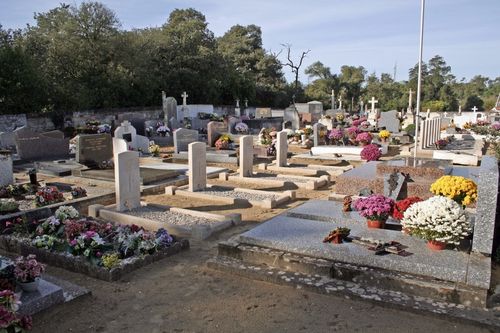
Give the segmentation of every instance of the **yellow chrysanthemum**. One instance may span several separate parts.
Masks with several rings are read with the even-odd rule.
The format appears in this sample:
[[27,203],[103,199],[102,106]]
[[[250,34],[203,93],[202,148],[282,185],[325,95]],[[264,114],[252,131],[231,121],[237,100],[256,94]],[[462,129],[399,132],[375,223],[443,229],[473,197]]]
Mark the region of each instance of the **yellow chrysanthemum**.
[[443,176],[431,185],[430,191],[435,194],[447,197],[465,206],[470,204],[476,201],[477,197],[477,186],[473,180],[464,177],[458,176]]

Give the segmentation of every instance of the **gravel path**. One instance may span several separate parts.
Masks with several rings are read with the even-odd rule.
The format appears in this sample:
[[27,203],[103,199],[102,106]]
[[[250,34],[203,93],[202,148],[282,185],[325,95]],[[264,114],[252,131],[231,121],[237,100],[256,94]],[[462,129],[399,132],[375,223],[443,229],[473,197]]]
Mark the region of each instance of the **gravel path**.
[[249,200],[258,201],[262,201],[266,199],[276,199],[280,196],[272,193],[266,194],[259,194],[243,192],[237,192],[233,190],[223,189],[225,188],[212,187],[212,188],[205,190],[199,193],[201,193],[216,196],[228,197],[233,198]]
[[152,207],[142,207],[126,212],[126,214],[143,218],[176,225],[188,226],[208,224],[209,223],[217,223],[218,221],[205,218],[202,218],[176,212],[161,210],[163,209]]

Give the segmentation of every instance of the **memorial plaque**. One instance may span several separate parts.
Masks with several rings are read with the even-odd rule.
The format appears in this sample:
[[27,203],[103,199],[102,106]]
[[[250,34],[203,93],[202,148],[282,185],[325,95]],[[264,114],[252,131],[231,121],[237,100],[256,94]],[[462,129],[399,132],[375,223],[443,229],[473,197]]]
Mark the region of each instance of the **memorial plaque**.
[[110,160],[112,158],[113,152],[112,137],[108,134],[92,134],[88,135],[79,135],[77,138],[76,161],[79,163],[89,166],[94,166],[98,165],[102,162]]
[[27,128],[23,128],[15,131],[15,139],[17,152],[20,158],[24,160],[33,160],[58,157],[61,158],[69,157],[69,140],[67,139],[48,136],[43,133],[36,133]]

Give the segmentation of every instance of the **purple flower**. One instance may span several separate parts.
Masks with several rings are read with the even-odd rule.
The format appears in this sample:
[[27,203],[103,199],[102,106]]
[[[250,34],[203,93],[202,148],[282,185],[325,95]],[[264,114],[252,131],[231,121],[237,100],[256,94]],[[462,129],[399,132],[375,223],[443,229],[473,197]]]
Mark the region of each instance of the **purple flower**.
[[361,142],[371,143],[372,139],[372,137],[370,133],[366,132],[361,132],[363,133],[359,133],[356,137],[356,141]]
[[329,131],[328,136],[329,139],[339,140],[342,139],[343,135],[343,131],[340,129],[336,129],[336,128]]
[[354,208],[358,211],[360,215],[366,218],[373,219],[386,219],[391,214],[394,204],[393,200],[382,195],[371,195],[365,198],[361,198],[357,199],[354,203]]
[[374,144],[369,144],[363,148],[360,154],[360,155],[363,160],[370,161],[374,161],[378,160],[381,156],[382,155],[378,146]]

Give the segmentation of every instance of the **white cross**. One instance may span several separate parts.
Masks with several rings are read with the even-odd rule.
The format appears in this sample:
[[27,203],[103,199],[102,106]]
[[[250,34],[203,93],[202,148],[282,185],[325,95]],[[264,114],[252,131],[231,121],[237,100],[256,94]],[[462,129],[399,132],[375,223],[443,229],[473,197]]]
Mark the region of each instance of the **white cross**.
[[475,105],[471,110],[475,113],[479,110],[478,109]]
[[184,91],[182,95],[181,96],[183,99],[183,106],[186,106],[187,104],[187,98],[188,96],[186,92]]
[[371,105],[371,112],[374,113],[375,111],[375,104],[378,103],[378,100],[374,100],[376,99],[373,97],[372,98],[369,102]]

